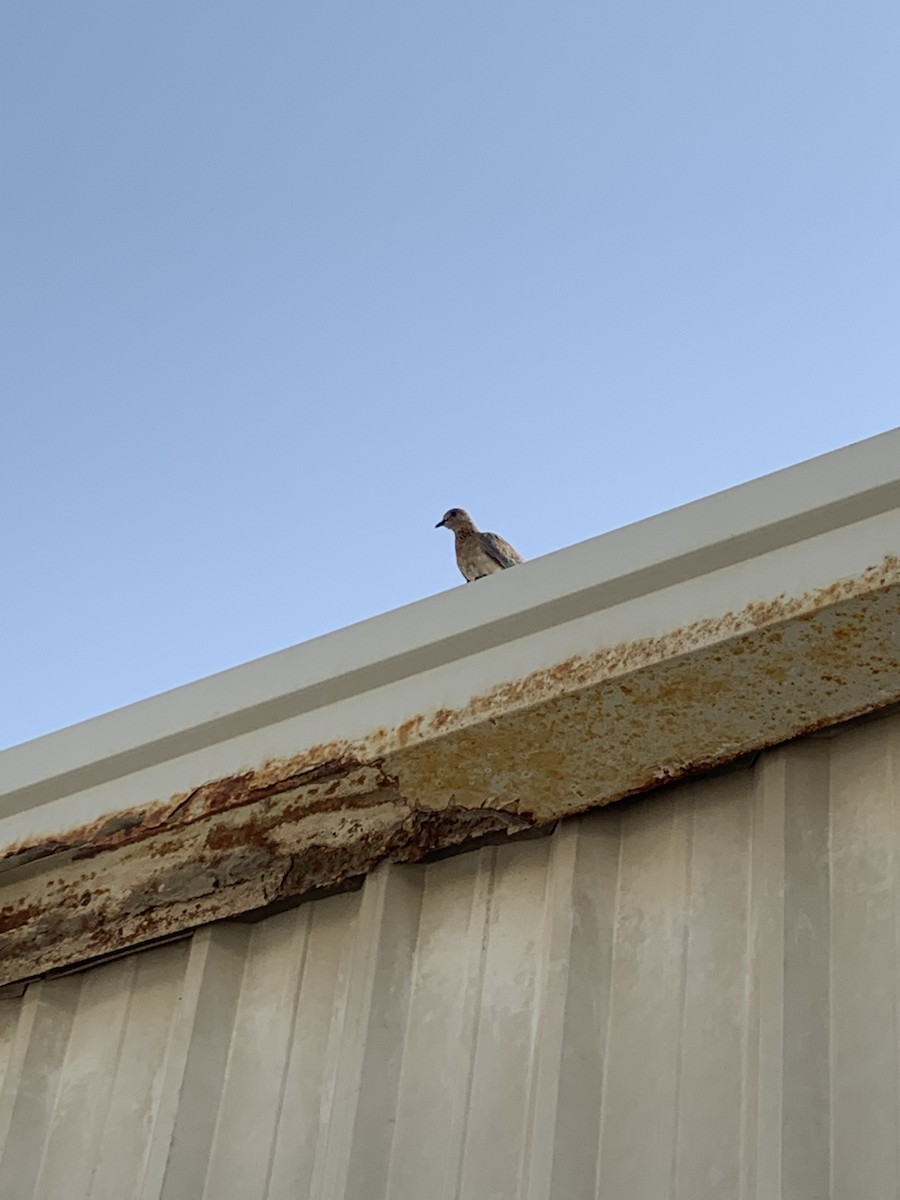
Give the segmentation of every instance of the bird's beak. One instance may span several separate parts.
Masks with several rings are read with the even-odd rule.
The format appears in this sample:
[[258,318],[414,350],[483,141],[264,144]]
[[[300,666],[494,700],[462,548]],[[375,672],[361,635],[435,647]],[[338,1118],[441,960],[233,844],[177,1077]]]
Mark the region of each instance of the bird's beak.
[[442,518],[442,520],[437,523],[436,522],[435,528],[438,528],[444,526],[444,521]]

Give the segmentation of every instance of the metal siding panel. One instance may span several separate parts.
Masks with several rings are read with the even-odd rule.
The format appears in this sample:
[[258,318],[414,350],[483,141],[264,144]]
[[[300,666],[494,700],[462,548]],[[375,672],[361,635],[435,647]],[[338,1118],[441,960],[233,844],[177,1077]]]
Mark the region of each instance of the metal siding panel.
[[[22,1017],[17,1027],[11,1054],[13,1069],[8,1072],[4,1105],[9,1111],[0,1163],[0,1194],[25,1200],[37,1195],[36,1187],[53,1121],[66,1051],[82,985],[81,976],[43,983],[31,986],[21,1002]],[[87,1138],[91,1131],[86,1127],[84,1131]]]
[[785,762],[775,754],[761,758],[754,779],[750,841],[749,917],[747,935],[748,969],[746,983],[747,1022],[743,1037],[745,1083],[742,1102],[743,1130],[740,1146],[741,1200],[764,1200],[781,1195],[782,1055],[783,1039],[784,890],[785,855],[784,850]]
[[341,1040],[339,1023],[343,1018],[343,994],[347,985],[347,963],[352,957],[362,893],[332,897],[310,907],[308,914],[296,909],[294,920],[310,920],[305,962],[300,980],[285,1077],[280,1117],[277,1126],[267,1200],[287,1200],[316,1195],[312,1188],[313,1177],[322,1175],[316,1161],[325,1153],[325,1135],[330,1123],[336,1060]]
[[532,1080],[537,992],[537,963],[544,922],[546,869],[549,857],[549,842],[541,841],[499,848],[496,853],[495,871],[487,923],[481,997],[477,1021],[460,1190],[460,1200],[500,1200],[521,1193],[522,1164]]
[[833,1152],[835,1196],[859,1195],[859,1180],[864,1178],[866,1195],[891,1197],[897,1194],[900,1165],[898,1161],[897,900],[896,877],[897,846],[896,775],[894,768],[898,724],[894,721],[873,723],[832,742],[831,909],[831,1013],[833,1060]]
[[692,834],[692,808],[674,804],[669,794],[632,807],[623,823],[623,841],[615,919],[611,1001],[601,1116],[600,1197],[639,1196],[646,1200],[669,1200],[675,1156],[681,1021],[685,986],[686,910]]
[[110,1100],[89,1193],[90,1200],[140,1200],[152,1146],[155,1140],[164,1076],[164,1066],[176,1017],[190,950],[188,942],[180,942],[137,957],[131,983],[131,994],[112,1075]]
[[548,1194],[574,1200],[593,1200],[596,1193],[605,1063],[607,1058],[616,900],[622,840],[621,831],[629,811],[624,807],[603,812],[601,819],[587,819],[572,825],[577,837],[577,853],[572,883],[573,919],[557,1107],[554,1122],[553,1176]]
[[573,823],[559,828],[549,847],[549,858],[539,962],[536,963],[537,977],[532,1083],[528,1119],[528,1135],[524,1149],[522,1194],[525,1200],[538,1200],[549,1195],[553,1186],[554,1142],[563,1050],[566,1030],[566,999],[571,961],[574,920],[574,893],[578,855],[579,827]]
[[361,1092],[361,1080],[376,979],[379,969],[380,930],[384,917],[386,898],[391,872],[382,870],[370,876],[361,892],[351,937],[345,940],[334,999],[333,1018],[330,1025],[321,1085],[325,1125],[316,1151],[309,1195],[312,1200],[346,1196],[355,1132],[359,1131],[357,1115]]
[[22,1200],[232,1200],[403,1200],[504,1197],[525,1200],[720,1200],[843,1200],[848,1196],[897,1196],[900,1173],[900,1076],[897,1049],[900,959],[897,881],[899,715],[763,754],[754,768],[700,781],[563,824],[551,838],[486,849],[419,867],[382,867],[355,893],[332,897],[253,925],[219,925],[174,944],[64,979],[32,984],[23,997],[0,999],[0,1195]]
[[2,1078],[0,1078],[0,1165],[17,1103],[36,1006],[34,1002],[38,993],[37,987],[33,987],[21,996],[0,999],[0,1058],[3,1064]]
[[137,963],[136,958],[128,958],[110,965],[106,970],[86,973],[81,980],[81,987],[61,1069],[49,1131],[48,1141],[35,1188],[35,1196],[43,1200],[53,1200],[62,1195],[74,1200],[83,1200],[88,1193],[112,1096],[112,1090]]
[[286,913],[254,926],[248,940],[238,1002],[230,1038],[230,1050],[218,1107],[217,1119],[203,1196],[228,1200],[231,1196],[247,1200],[264,1200],[283,1090],[286,1065],[305,957],[310,909]]
[[677,1143],[673,1174],[673,1196],[680,1200],[716,1200],[739,1193],[739,1161],[733,1149],[740,1144],[743,1078],[742,1032],[746,1022],[747,930],[750,862],[749,836],[752,813],[752,782],[748,774],[740,774],[712,790],[700,784],[689,787],[680,803],[692,807],[692,831],[678,1068]]
[[825,1200],[830,1196],[830,1086],[829,973],[830,912],[828,870],[829,778],[828,742],[815,741],[780,755],[785,767],[784,987],[783,1096],[782,1170],[784,1195]]
[[[18,1006],[11,1002],[5,1004],[0,1001],[0,1097],[2,1097],[8,1071],[11,1065],[12,1049],[19,1017]],[[0,1145],[5,1133],[2,1122],[2,1108],[0,1108]]]
[[223,1089],[250,932],[249,928],[216,926],[202,931],[194,938],[174,1039],[182,1057],[172,1055],[170,1076],[165,1082],[165,1120],[159,1131],[160,1157],[155,1166],[164,1168],[157,1193],[155,1171],[146,1181],[144,1200],[182,1200],[203,1197],[214,1133],[217,1111]]
[[416,1200],[422,1194],[422,1181],[428,1179],[428,1194],[436,1200],[453,1200],[458,1194],[471,1085],[477,1018],[480,1009],[487,922],[492,885],[495,851],[487,849],[427,866],[419,927],[419,937],[399,1085],[389,1196],[394,1200]]
[[[382,893],[372,985],[368,999],[364,1051],[360,1069],[356,1115],[345,1192],[346,1200],[365,1200],[390,1194],[391,1149],[395,1128],[405,1035],[407,1028],[424,880],[422,871],[383,868],[375,874]],[[365,885],[367,889],[377,885],[372,876]]]

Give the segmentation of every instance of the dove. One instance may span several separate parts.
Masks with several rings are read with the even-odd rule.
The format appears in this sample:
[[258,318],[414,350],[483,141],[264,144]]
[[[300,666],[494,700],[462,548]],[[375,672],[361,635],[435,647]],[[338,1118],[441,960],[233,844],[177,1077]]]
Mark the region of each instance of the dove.
[[451,508],[435,526],[448,528],[454,533],[457,563],[466,581],[472,581],[521,563],[523,559],[505,539],[494,533],[480,531],[466,511],[459,508]]

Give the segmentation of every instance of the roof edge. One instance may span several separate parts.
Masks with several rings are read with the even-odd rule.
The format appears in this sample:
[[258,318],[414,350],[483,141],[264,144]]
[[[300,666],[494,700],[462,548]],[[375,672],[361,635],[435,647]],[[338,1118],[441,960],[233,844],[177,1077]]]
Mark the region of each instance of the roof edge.
[[469,587],[465,585],[44,736],[0,752],[0,815],[43,803],[341,701],[541,631],[900,508],[900,428],[829,453],[553,553]]
[[[741,756],[900,703],[900,480],[883,477],[887,449],[900,461],[900,432],[731,491],[223,675],[0,755],[6,806],[0,824],[0,985],[89,961],[214,921],[328,894],[386,862],[417,861],[448,848],[524,834],[571,815],[733,762]],[[849,464],[866,485],[850,492],[847,477],[828,501],[824,478]],[[745,509],[755,503],[775,520],[755,525]],[[193,713],[180,744],[173,719]],[[204,710],[210,688],[220,696],[218,711]],[[297,712],[284,698],[307,696]],[[18,785],[4,766],[19,762]]]

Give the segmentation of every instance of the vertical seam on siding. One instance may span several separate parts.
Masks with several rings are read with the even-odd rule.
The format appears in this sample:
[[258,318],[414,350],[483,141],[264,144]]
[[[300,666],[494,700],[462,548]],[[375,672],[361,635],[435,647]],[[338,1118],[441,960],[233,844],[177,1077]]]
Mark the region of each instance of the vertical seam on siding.
[[612,914],[613,924],[609,960],[609,974],[607,982],[608,997],[605,1027],[603,1033],[602,1060],[603,1064],[601,1077],[599,1121],[595,1183],[597,1200],[601,1200],[600,1190],[604,1135],[608,1108],[607,1095],[609,1064],[610,1035],[612,1023],[614,994],[613,985],[618,937],[621,899],[622,863],[624,848],[623,823],[622,814],[618,813],[618,849],[616,863],[615,895]]

